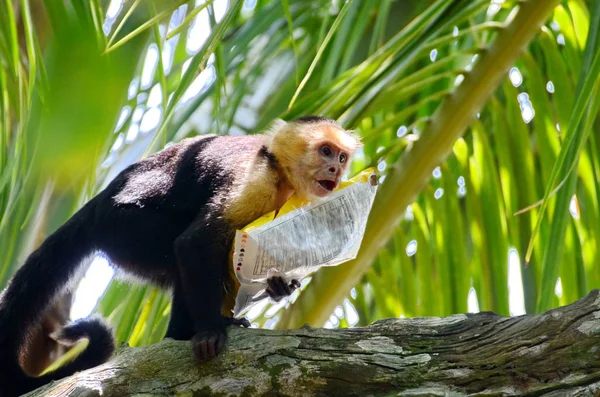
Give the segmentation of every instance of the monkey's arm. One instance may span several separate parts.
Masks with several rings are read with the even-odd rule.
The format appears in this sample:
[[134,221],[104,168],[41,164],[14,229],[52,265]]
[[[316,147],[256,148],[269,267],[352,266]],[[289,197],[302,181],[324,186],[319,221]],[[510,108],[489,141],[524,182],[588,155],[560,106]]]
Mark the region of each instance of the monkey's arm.
[[219,354],[226,340],[225,328],[227,324],[221,313],[221,307],[223,299],[223,284],[226,273],[223,264],[227,262],[229,247],[233,239],[235,230],[218,214],[207,214],[203,213],[175,240],[175,250],[184,301],[187,305],[195,334],[192,340],[194,352],[197,358],[202,360],[213,357]]

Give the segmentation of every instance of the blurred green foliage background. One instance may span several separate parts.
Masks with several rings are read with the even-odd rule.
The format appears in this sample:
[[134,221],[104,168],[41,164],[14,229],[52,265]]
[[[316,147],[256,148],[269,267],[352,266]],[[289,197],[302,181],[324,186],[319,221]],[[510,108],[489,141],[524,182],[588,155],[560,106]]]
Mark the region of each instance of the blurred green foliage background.
[[[478,310],[492,310],[504,315],[539,312],[571,302],[600,287],[600,120],[597,115],[600,104],[600,2],[580,0],[551,1],[449,0],[424,1],[162,0],[106,0],[72,1],[0,0],[0,287],[4,286],[29,252],[108,182],[121,168],[186,136],[205,133],[244,134],[261,132],[276,116],[286,119],[315,113],[336,119],[362,136],[365,146],[352,165],[353,173],[372,165],[379,169],[381,185],[360,256],[353,262],[318,272],[302,290],[278,305],[265,305],[250,315],[256,326],[274,327],[363,325],[383,317],[442,315]],[[136,346],[156,342],[164,335],[170,308],[169,294],[144,285],[112,280],[95,310],[108,318],[116,328],[118,339]],[[86,286],[76,291],[75,300],[96,302],[92,289],[103,290],[107,270],[89,274]],[[103,258],[91,258],[92,269],[106,266]]]

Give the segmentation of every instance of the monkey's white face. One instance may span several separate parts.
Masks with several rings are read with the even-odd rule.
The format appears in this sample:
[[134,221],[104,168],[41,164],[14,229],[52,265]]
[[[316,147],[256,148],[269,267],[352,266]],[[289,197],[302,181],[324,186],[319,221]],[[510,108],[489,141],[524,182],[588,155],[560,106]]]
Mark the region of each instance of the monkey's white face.
[[291,123],[280,125],[272,133],[271,150],[276,156],[287,181],[295,194],[305,199],[312,200],[328,196],[338,187],[342,178],[346,171],[352,155],[357,148],[361,146],[359,139],[352,132],[348,131],[331,121],[323,122]]
[[314,175],[314,195],[321,197],[326,196],[332,192],[337,188],[346,169],[349,157],[349,154],[339,148],[335,145],[329,142],[324,142],[317,147],[317,165],[320,161],[321,165],[316,171]]
[[314,146],[314,149],[308,152],[304,162],[304,169],[295,175],[302,175],[295,181],[294,185],[297,194],[308,199],[312,199],[325,197],[333,192],[339,185],[342,178],[345,173],[349,160],[350,154],[331,142],[321,142]]

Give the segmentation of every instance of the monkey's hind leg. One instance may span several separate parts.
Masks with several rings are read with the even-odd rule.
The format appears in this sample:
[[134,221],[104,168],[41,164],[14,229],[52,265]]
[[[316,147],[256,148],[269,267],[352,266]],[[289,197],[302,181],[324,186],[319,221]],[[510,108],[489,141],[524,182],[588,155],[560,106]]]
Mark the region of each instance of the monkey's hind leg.
[[171,306],[171,314],[165,338],[171,338],[177,340],[191,340],[195,332],[192,318],[186,302],[181,284],[178,280],[173,289],[173,294]]
[[193,323],[195,334],[192,338],[192,346],[197,359],[204,360],[217,356],[224,346],[226,339],[226,322],[221,313],[223,298],[223,266],[227,265],[228,249],[233,235],[225,224],[219,225],[220,219],[208,219],[201,216],[175,241],[175,250],[183,293]]

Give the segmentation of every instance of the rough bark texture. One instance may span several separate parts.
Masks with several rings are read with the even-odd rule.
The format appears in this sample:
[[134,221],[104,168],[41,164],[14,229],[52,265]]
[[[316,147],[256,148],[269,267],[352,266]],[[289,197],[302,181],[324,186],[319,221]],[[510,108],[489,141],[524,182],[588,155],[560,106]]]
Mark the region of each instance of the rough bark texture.
[[557,396],[571,395],[584,396],[600,394],[600,291],[594,291],[585,298],[571,305],[540,314],[508,318],[489,313],[459,315],[443,318],[390,319],[379,321],[368,327],[332,330],[308,328],[281,332],[256,329],[230,329],[228,349],[218,358],[206,364],[195,364],[189,343],[169,340],[143,348],[125,348],[110,362],[34,391],[30,396],[257,396],[363,396],[378,395],[425,396],[504,395]]

